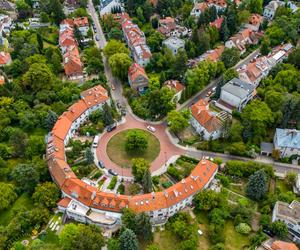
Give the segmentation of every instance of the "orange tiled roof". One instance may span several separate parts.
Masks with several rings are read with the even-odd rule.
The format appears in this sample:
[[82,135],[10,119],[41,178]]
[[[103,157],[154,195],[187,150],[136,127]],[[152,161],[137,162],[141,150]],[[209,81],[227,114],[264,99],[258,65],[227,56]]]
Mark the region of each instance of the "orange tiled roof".
[[73,23],[74,21],[74,25],[78,27],[82,27],[89,26],[88,18],[86,17],[77,17],[79,18],[74,18]]
[[71,106],[69,107],[67,112],[65,112],[65,116],[71,121],[73,122],[83,114],[88,108],[86,104],[83,100],[81,100],[75,103]]
[[276,241],[275,240],[271,246],[271,249],[274,250],[299,250],[297,246],[293,243],[286,242],[277,240]]
[[108,100],[109,98],[107,90],[100,85],[97,85],[92,88],[82,92],[81,95],[82,100],[83,100],[88,108],[92,107],[93,106],[104,102]]
[[59,206],[67,208],[71,200],[69,197],[64,197],[64,198],[60,200],[57,204]]
[[63,115],[59,117],[53,129],[52,130],[52,134],[62,140],[64,140],[67,135],[70,128],[71,128],[72,122],[64,115]]
[[3,65],[5,65],[11,62],[11,57],[9,53],[2,51],[0,53],[0,66]]
[[220,30],[221,28],[221,26],[224,20],[224,17],[219,17],[221,18],[217,18],[215,21],[211,22],[210,23],[211,28],[212,27],[216,27],[216,29]]
[[128,71],[128,76],[131,82],[137,80],[135,79],[141,75],[145,78],[148,79],[148,77],[143,67],[141,66],[137,63],[133,63],[130,67]]
[[259,26],[263,19],[263,17],[258,14],[252,14],[249,18],[249,24],[256,26]]
[[200,10],[202,14],[208,7],[207,3],[203,2],[200,3],[196,3],[194,7],[195,10]]
[[214,131],[219,130],[221,127],[221,120],[215,116],[210,113],[208,109],[208,103],[204,100],[200,99],[198,102],[193,105],[192,104],[191,111],[193,116],[199,123],[202,127],[203,127],[210,133]]
[[65,153],[64,140],[61,139],[55,136],[51,136],[48,140],[47,144],[47,148],[46,153],[47,159],[52,158],[58,159],[65,160]]
[[177,92],[175,93],[177,93],[181,91],[185,88],[184,85],[177,80],[169,80],[165,82],[165,84],[168,88],[173,89]]
[[0,76],[0,85],[3,85],[5,83],[5,79],[4,76]]
[[207,55],[206,59],[211,60],[213,62],[217,62],[221,56],[223,52],[225,47],[222,45],[219,46],[210,53]]

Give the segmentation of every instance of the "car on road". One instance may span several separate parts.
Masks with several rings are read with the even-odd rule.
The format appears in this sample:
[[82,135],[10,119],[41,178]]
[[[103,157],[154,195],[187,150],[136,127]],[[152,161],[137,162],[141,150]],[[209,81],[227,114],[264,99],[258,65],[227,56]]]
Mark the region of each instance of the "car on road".
[[114,90],[115,90],[115,88],[114,84],[111,84],[111,89]]
[[98,162],[99,167],[101,168],[105,168],[104,162],[100,160]]
[[153,127],[149,125],[147,126],[147,130],[148,130],[153,133],[156,132],[156,129]]
[[97,34],[95,37],[96,41],[99,41],[99,36]]
[[212,95],[212,91],[208,91],[206,95],[206,97],[210,97]]
[[121,115],[124,116],[126,115],[126,109],[123,107],[121,110]]
[[118,175],[114,170],[110,169],[109,168],[108,173],[114,176],[117,176]]
[[117,108],[121,109],[122,107],[120,103],[118,102],[116,103],[117,107]]
[[117,125],[118,124],[114,123],[108,126],[107,127],[107,132],[110,132],[117,128]]

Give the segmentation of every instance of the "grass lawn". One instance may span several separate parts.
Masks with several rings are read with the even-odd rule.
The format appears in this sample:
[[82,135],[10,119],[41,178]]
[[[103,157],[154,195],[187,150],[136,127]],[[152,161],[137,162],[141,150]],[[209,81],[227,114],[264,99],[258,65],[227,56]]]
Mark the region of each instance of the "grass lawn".
[[[180,242],[170,231],[164,230],[165,231],[160,231],[155,233],[154,236],[154,243],[155,243],[159,245],[160,249],[167,250],[176,250],[180,248],[178,247]],[[142,244],[141,249],[147,249]]]
[[160,149],[160,145],[159,141],[154,135],[147,131],[138,129],[130,129],[132,130],[136,130],[143,131],[148,137],[148,147],[145,152],[139,153],[141,152],[136,152],[128,153],[125,148],[126,138],[126,134],[127,134],[129,130],[122,131],[119,133],[113,136],[108,143],[106,151],[110,159],[117,164],[122,167],[126,168],[130,168],[131,166],[131,160],[134,158],[139,158],[139,157],[143,158],[150,163],[159,155]]
[[290,191],[292,191],[286,184],[284,181],[285,180],[277,179],[276,180],[276,189],[277,189],[281,190],[279,191],[283,193]]
[[244,247],[245,246],[249,245],[249,238],[247,235],[243,235],[235,231],[235,229],[232,221],[227,221],[225,225],[225,249],[228,250],[242,250]]
[[198,250],[208,250],[211,245],[210,244],[208,237],[208,230],[209,222],[207,216],[207,214],[203,212],[199,213],[197,213],[195,214],[199,225],[200,230],[204,233],[203,234],[202,236],[199,236],[199,243]]
[[1,225],[5,226],[9,224],[10,220],[14,217],[14,213],[13,211],[14,209],[18,209],[22,207],[24,207],[28,210],[30,210],[33,208],[33,204],[31,199],[30,196],[24,193],[24,194],[21,195],[9,209],[5,210],[0,212],[0,225]]
[[58,246],[59,244],[59,240],[58,235],[54,234],[56,233],[50,230],[47,230],[47,232],[45,236],[45,238],[43,238],[43,241],[46,243],[53,244]]

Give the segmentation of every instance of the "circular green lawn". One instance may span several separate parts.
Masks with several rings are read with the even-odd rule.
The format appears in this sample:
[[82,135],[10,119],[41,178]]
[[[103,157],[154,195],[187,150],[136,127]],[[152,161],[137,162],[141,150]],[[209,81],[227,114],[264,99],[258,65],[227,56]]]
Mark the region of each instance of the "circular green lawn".
[[[124,168],[131,168],[131,160],[134,158],[143,158],[150,163],[159,155],[160,149],[160,144],[158,139],[151,133],[145,130],[137,129],[131,129],[125,130],[120,132],[112,137],[108,143],[106,151],[111,161],[115,163]],[[128,131],[137,130],[143,132],[147,136],[148,140],[148,145],[147,149],[143,152],[128,152],[125,147],[126,141],[126,136]]]

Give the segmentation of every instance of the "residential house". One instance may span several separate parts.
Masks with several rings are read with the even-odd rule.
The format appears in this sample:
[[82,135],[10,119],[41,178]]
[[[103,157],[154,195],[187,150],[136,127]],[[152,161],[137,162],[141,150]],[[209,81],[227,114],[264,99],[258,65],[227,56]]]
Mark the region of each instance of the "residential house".
[[2,51],[0,53],[0,67],[7,66],[5,65],[10,65],[12,61],[10,54],[6,52]]
[[288,43],[286,44],[282,44],[272,49],[271,53],[268,55],[268,59],[272,67],[273,67],[277,64],[282,62],[283,60],[287,58],[290,53],[294,50],[294,46],[292,44]]
[[0,36],[2,36],[7,37],[10,33],[12,24],[12,20],[10,16],[6,15],[1,15],[0,13]]
[[37,29],[43,27],[47,27],[51,24],[49,23],[42,23],[40,19],[41,18],[34,17],[36,18],[30,18],[28,19],[29,23],[29,27],[32,29]]
[[39,9],[40,7],[40,0],[32,0],[31,3],[32,1],[32,5],[33,9]]
[[193,105],[191,106],[191,110],[192,116],[190,122],[190,123],[197,132],[198,134],[203,135],[203,139],[205,140],[216,139],[220,137],[222,133],[222,123],[221,119],[217,117],[217,115],[210,111],[209,108],[209,104],[206,100],[201,99]]
[[66,16],[68,16],[74,12],[77,8],[79,5],[79,0],[65,0],[64,3],[64,12]]
[[261,34],[252,31],[251,29],[247,28],[245,29],[244,29],[235,35],[231,37],[228,41],[225,42],[225,47],[229,48],[233,48],[233,47],[237,48],[240,52],[240,54],[242,54],[246,52],[246,45],[257,44],[261,35]]
[[206,2],[202,2],[198,3],[196,2],[194,5],[193,9],[191,11],[190,15],[196,19],[198,19],[200,17],[201,13],[205,13],[203,12],[208,8],[208,4]]
[[300,243],[300,202],[299,202],[295,200],[289,204],[285,202],[279,201],[277,201],[273,209],[272,218],[272,222],[278,221],[282,221],[283,222],[287,225],[289,233],[292,237],[294,241]]
[[209,7],[213,7],[214,6],[217,10],[218,11],[222,11],[226,9],[227,5],[226,0],[206,0],[206,4],[207,3]]
[[122,11],[124,10],[122,2],[119,0],[100,0],[99,9],[100,15],[101,17],[107,14],[111,13],[112,9],[117,8],[118,8]]
[[185,86],[177,80],[169,80],[165,82],[164,85],[165,86],[174,91],[174,96],[172,100],[176,103],[180,100],[183,92],[185,88]]
[[77,27],[80,32],[82,36],[87,36],[88,31],[90,27],[89,26],[89,22],[87,17],[77,17],[79,18],[74,18],[73,21],[74,25]]
[[[67,19],[62,22],[60,26],[59,39],[59,44],[63,57],[63,63],[66,76],[71,80],[79,80],[83,78],[83,64],[81,61],[77,43],[74,34],[74,20],[72,19]],[[84,19],[78,19],[76,25],[79,25],[78,27],[80,27],[80,22],[82,20],[84,24]],[[84,26],[83,24],[82,27]]]
[[205,52],[205,53],[198,57],[193,59],[188,60],[188,65],[189,67],[193,67],[199,63],[200,62],[205,60],[209,60],[213,62],[217,62],[220,58],[224,50],[224,46],[222,45],[219,46],[213,50],[209,50]]
[[268,19],[271,20],[274,18],[275,14],[276,11],[279,6],[283,6],[285,2],[277,0],[272,0],[272,1],[268,3],[269,4],[265,6],[263,12],[263,16]]
[[215,21],[211,22],[210,21],[210,26],[213,27],[214,27],[218,30],[220,30],[223,22],[224,21],[224,17],[219,17],[221,18],[217,18]]
[[267,76],[272,67],[271,66],[267,57],[260,57],[256,59],[254,59],[254,61],[247,64],[237,70],[240,79],[249,83],[257,87],[262,79]]
[[11,18],[16,19],[17,17],[16,7],[15,3],[13,3],[7,0],[0,0],[0,10],[2,10],[6,12]]
[[131,88],[136,90],[140,93],[143,93],[148,87],[149,79],[143,67],[142,67],[137,63],[133,63],[130,67],[128,71],[128,78],[129,84]]
[[167,47],[172,53],[174,55],[176,55],[180,49],[184,49],[185,45],[185,41],[179,38],[175,37],[171,37],[163,41],[163,45]]
[[249,20],[247,24],[246,23],[245,27],[248,28],[253,31],[258,31],[263,21],[263,17],[261,15],[257,14],[251,14],[249,18]]
[[150,50],[146,43],[146,38],[143,32],[139,29],[138,25],[134,24],[131,20],[127,18],[128,14],[125,15],[119,14],[115,18],[119,17],[119,21],[121,22],[122,28],[124,35],[125,40],[127,44],[130,49],[135,62],[144,67],[148,64],[152,55]]
[[276,128],[276,131],[274,137],[274,148],[280,152],[280,156],[283,157],[289,157],[293,155],[297,155],[300,156],[300,130],[290,129],[284,129]]
[[175,18],[169,17],[165,17],[167,18],[159,19],[159,26],[157,30],[159,32],[165,36],[167,37],[170,36],[171,32],[173,32],[176,28],[177,24],[176,26]]
[[237,111],[241,112],[248,102],[253,99],[253,98],[256,94],[255,86],[237,78],[233,78],[221,88],[221,94],[219,99],[216,103],[216,106],[230,113],[232,113],[232,111],[236,109]]

